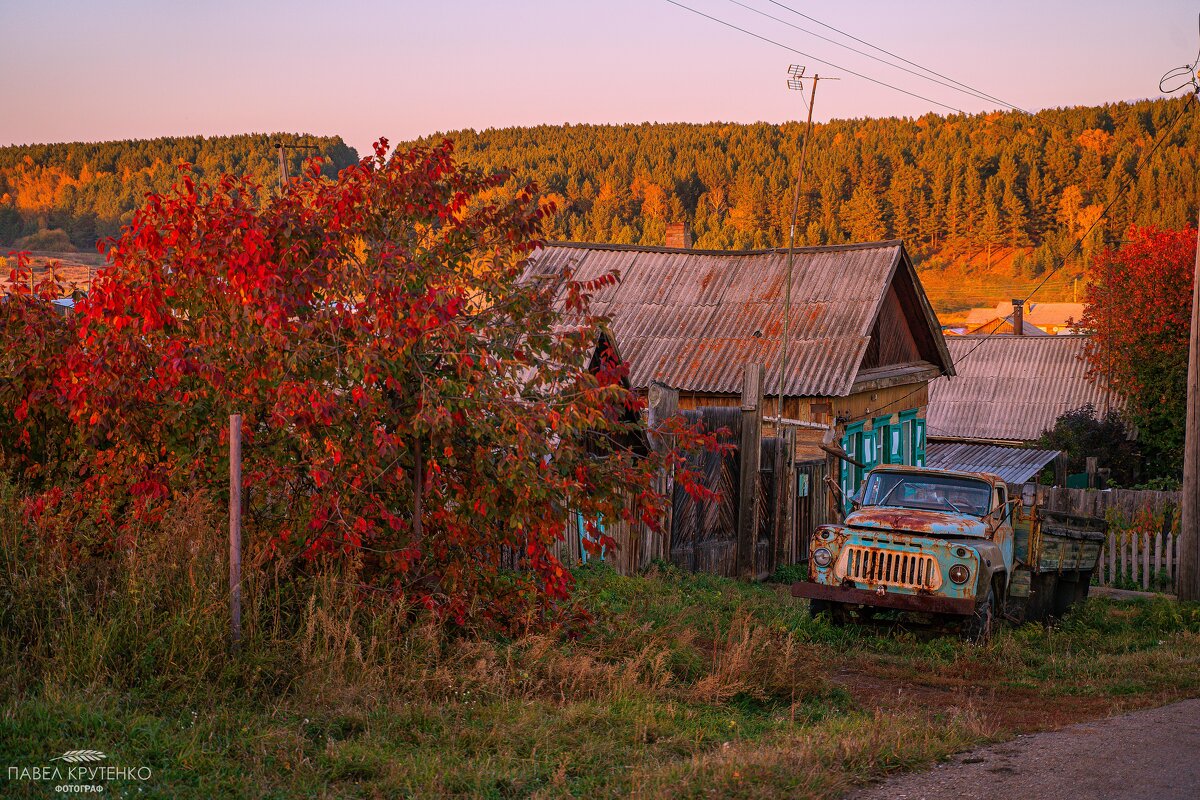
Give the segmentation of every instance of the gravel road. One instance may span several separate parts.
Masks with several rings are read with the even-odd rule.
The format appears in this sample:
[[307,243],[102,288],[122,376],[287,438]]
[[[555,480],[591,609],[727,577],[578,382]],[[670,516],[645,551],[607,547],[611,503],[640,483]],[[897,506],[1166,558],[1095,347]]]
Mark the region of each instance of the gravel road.
[[987,800],[1195,800],[1200,797],[1200,698],[1162,707],[1018,738],[1012,741],[964,753],[925,772],[903,775],[848,795],[847,800],[948,800],[952,798]]

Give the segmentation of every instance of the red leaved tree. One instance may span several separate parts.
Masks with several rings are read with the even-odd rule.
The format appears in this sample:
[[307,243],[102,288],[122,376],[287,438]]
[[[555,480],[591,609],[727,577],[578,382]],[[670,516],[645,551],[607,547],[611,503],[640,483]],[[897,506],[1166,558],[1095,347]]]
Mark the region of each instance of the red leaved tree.
[[242,413],[248,537],[263,557],[285,558],[297,565],[333,559],[352,565],[363,584],[457,620],[482,619],[505,625],[534,618],[569,591],[571,577],[552,553],[569,512],[583,514],[598,546],[615,544],[599,531],[602,521],[657,520],[665,500],[653,491],[655,473],[677,457],[641,447],[636,423],[641,407],[585,305],[593,285],[570,284],[565,309],[556,310],[553,288],[522,279],[526,258],[537,248],[542,215],[532,185],[512,195],[498,191],[507,176],[478,173],[456,163],[449,142],[388,157],[382,140],[373,155],[329,181],[314,168],[264,205],[262,188],[244,178],[199,184],[187,170],[172,192],[150,198],[109,250],[110,262],[79,309],[78,341],[66,354],[58,389],[86,447],[83,479],[47,518],[61,520],[67,506],[98,521],[91,547],[105,548],[142,534],[179,498],[198,491],[218,494],[225,481],[227,415]]
[[17,253],[4,286],[3,300],[0,304],[0,339],[5,345],[0,351],[0,467],[31,489],[43,489],[60,480],[73,466],[73,429],[59,400],[58,377],[68,348],[74,341],[71,322],[53,302],[63,296],[65,289],[53,268],[47,269],[35,284],[27,253]]
[[1197,232],[1190,228],[1178,231],[1133,227],[1120,249],[1107,249],[1094,264],[1083,325],[1094,331],[1089,354],[1096,374],[1129,399],[1131,420],[1136,423],[1149,477],[1180,478],[1182,466],[1192,286]]

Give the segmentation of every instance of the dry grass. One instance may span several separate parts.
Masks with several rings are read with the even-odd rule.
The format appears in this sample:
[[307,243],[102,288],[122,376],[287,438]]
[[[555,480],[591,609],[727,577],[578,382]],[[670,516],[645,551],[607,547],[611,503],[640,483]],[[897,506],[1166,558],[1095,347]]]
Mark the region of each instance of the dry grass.
[[[1125,606],[1095,601],[1054,631],[1031,626],[1005,631],[988,648],[909,632],[838,629],[808,620],[804,607],[775,588],[660,569],[643,578],[623,578],[602,567],[578,570],[580,600],[596,617],[589,630],[555,630],[509,639],[456,630],[354,589],[352,570],[298,579],[274,568],[247,574],[244,648],[235,658],[227,647],[223,518],[212,505],[196,497],[165,522],[164,536],[148,537],[111,562],[76,562],[29,537],[12,511],[15,497],[3,488],[0,517],[0,762],[39,763],[48,752],[92,745],[125,761],[151,763],[159,778],[138,794],[151,797],[708,797],[836,797],[850,786],[886,773],[920,766],[981,741],[1200,692],[1200,607],[1157,601]],[[5,783],[5,794],[33,791]]]

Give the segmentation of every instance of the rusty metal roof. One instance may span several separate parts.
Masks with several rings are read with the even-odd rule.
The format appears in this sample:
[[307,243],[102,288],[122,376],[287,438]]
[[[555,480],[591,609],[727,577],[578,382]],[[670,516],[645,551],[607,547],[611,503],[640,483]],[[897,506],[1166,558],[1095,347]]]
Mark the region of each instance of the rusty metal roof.
[[[559,278],[569,270],[574,281],[588,281],[616,271],[620,281],[593,294],[590,312],[607,317],[623,358],[630,366],[630,382],[636,388],[646,388],[653,379],[687,392],[740,393],[743,367],[748,361],[764,364],[766,394],[778,392],[777,366],[782,335],[782,307],[787,260],[786,249],[736,252],[566,243],[549,245],[532,258],[525,276]],[[840,396],[848,394],[860,367],[885,294],[898,269],[913,270],[900,241],[796,249],[793,273],[788,374],[784,393],[790,396]],[[943,369],[951,369],[937,323],[915,275],[911,272],[926,318],[935,333]]]
[[1088,335],[1023,336],[1007,335],[947,337],[946,342],[954,361],[956,376],[932,381],[927,416],[928,434],[935,437],[1013,441],[1030,441],[1038,438],[1042,432],[1053,427],[1058,417],[1091,403],[1100,415],[1124,408],[1124,399],[1087,377],[1088,365],[1084,359]]
[[928,442],[926,450],[926,464],[930,467],[959,471],[995,474],[1010,484],[1022,484],[1034,477],[1057,457],[1060,451],[1054,450],[1038,450],[994,445],[946,442]]

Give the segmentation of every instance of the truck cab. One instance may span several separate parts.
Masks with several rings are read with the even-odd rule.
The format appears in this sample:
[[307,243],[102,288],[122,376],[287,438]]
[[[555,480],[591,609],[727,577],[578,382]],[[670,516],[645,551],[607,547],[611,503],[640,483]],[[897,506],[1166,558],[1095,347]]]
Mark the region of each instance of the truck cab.
[[988,638],[1004,604],[1014,566],[1014,510],[1019,501],[1009,501],[1007,484],[996,475],[891,465],[871,470],[843,523],[819,527],[814,533],[809,552],[809,580],[793,584],[792,594],[810,599],[813,614],[827,613],[837,622],[854,614],[868,618],[876,608],[930,615],[959,622],[971,638]]

